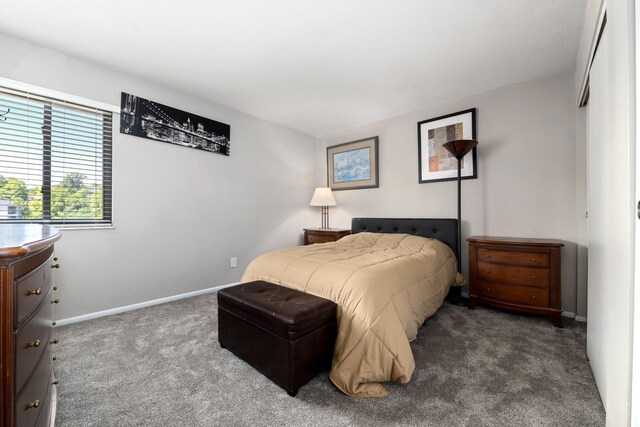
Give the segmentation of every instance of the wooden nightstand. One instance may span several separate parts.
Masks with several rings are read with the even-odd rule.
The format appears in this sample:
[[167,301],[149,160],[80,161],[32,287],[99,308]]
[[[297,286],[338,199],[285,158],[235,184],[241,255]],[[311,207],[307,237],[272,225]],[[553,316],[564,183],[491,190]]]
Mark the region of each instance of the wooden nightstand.
[[469,308],[473,310],[478,302],[504,308],[534,313],[550,315],[554,326],[561,327],[561,249],[564,245],[561,240],[511,238],[503,237],[473,236],[467,239],[469,243]]
[[317,243],[321,243],[332,242],[336,241],[345,236],[351,234],[351,229],[338,229],[336,228],[332,229],[310,228],[304,228],[304,244],[307,245]]

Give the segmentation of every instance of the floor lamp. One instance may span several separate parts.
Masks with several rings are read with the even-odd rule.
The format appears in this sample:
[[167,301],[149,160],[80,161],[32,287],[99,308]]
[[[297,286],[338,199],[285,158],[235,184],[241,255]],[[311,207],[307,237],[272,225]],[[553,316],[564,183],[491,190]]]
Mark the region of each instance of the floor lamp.
[[455,140],[443,144],[443,147],[457,159],[458,163],[458,172],[457,176],[458,190],[457,194],[458,210],[458,253],[461,259],[462,248],[461,237],[461,163],[464,156],[470,152],[479,143],[475,140]]

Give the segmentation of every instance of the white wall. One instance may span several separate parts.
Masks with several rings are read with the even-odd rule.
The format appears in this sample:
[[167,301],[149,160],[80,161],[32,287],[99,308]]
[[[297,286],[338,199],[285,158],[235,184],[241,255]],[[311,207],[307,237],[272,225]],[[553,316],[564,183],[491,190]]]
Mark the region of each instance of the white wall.
[[[227,157],[118,133],[119,120],[115,120],[113,169],[114,217],[115,229],[97,230],[66,230],[56,249],[61,266],[56,278],[62,303],[57,307],[56,318],[65,318],[225,284],[237,281],[249,261],[258,254],[273,248],[300,244],[302,227],[318,222],[318,213],[308,206],[316,180],[316,139],[309,136],[224,107],[182,94],[179,90],[170,89],[7,36],[0,34],[0,77],[7,78],[119,106],[121,91],[137,95],[226,123],[231,125],[231,156]],[[230,256],[238,256],[238,268],[229,269]]]
[[[478,179],[463,181],[462,231],[464,239],[472,235],[488,235],[563,239],[566,246],[562,252],[562,298],[564,311],[576,313],[577,224],[576,216],[576,113],[573,69],[561,73],[427,108],[400,116],[324,136],[318,140],[318,185],[326,185],[326,147],[374,135],[379,135],[380,187],[376,189],[355,190],[334,192],[339,206],[331,209],[332,225],[348,227],[352,216],[387,217],[457,217],[456,182],[418,184],[418,159],[417,122],[426,119],[470,108],[477,107]],[[467,248],[463,244],[463,273],[468,271]]]

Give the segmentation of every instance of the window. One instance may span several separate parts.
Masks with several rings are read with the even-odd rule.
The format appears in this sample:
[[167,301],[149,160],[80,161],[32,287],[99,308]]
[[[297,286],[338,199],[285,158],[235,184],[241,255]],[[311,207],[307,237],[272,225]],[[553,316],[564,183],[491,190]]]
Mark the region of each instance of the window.
[[0,86],[0,223],[31,222],[53,224],[111,224],[112,118],[111,112]]

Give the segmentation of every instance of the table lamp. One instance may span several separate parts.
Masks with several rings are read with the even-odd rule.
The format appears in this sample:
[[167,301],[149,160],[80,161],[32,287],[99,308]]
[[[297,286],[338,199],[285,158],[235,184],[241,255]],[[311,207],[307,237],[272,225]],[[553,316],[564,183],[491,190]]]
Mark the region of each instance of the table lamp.
[[328,207],[337,205],[336,201],[330,188],[325,188],[320,187],[315,189],[313,196],[310,203],[310,206],[320,206],[322,209],[321,213],[322,217],[322,224],[321,229],[329,229],[329,216]]

